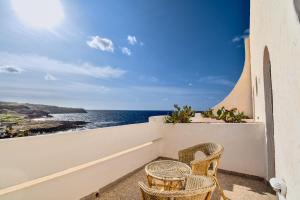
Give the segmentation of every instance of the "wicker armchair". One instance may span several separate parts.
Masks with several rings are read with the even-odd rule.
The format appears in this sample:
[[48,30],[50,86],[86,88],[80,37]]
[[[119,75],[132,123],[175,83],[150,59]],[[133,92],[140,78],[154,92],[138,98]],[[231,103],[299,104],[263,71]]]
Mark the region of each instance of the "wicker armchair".
[[[216,178],[216,182],[218,187],[221,192],[223,199],[227,199],[221,187],[217,178],[217,169],[219,165],[221,156],[224,150],[223,146],[219,144],[211,143],[205,143],[197,145],[196,145],[183,150],[179,151],[178,155],[179,157],[179,161],[180,161],[187,164],[191,166],[192,170],[192,174],[196,175],[200,175],[213,176]],[[202,159],[198,160],[195,160],[195,154],[199,151],[200,151],[204,153],[206,157]]]
[[142,194],[143,200],[171,200],[169,199],[176,200],[210,200],[216,185],[215,179],[212,177],[203,176],[189,175],[187,179],[186,185],[184,190],[179,190],[167,191],[156,189],[155,187],[151,188],[147,186],[142,182],[138,183],[140,187]]

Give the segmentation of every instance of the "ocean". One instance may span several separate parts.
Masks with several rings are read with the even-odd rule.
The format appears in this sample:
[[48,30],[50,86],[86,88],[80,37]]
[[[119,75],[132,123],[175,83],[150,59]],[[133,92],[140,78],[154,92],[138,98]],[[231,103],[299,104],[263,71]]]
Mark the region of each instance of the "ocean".
[[115,110],[87,110],[87,113],[83,113],[61,114],[50,114],[54,117],[48,119],[52,120],[73,121],[81,121],[90,122],[84,126],[82,129],[91,129],[105,127],[116,126],[121,125],[141,123],[148,122],[148,118],[152,116],[166,115],[172,112],[170,111],[135,111]]

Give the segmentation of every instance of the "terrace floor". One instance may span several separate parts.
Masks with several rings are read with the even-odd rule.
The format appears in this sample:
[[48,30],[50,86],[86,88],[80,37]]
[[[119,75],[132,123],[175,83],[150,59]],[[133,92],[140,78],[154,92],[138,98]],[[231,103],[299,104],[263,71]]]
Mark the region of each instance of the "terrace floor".
[[[225,173],[219,172],[218,175],[221,185],[224,189],[225,194],[229,199],[234,200],[276,200],[276,197],[270,188],[262,181],[242,176],[233,175]],[[99,196],[95,193],[81,199],[84,200],[141,200],[141,195],[140,190],[137,184],[138,180],[147,183],[144,169],[143,168],[114,184],[99,191]],[[215,190],[212,200],[217,200],[221,199],[218,190]]]

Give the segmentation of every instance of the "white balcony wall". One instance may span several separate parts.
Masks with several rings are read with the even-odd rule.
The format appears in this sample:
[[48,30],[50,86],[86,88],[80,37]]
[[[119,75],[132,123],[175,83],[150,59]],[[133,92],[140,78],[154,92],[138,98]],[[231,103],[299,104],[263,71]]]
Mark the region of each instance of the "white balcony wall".
[[166,125],[163,129],[163,156],[174,158],[178,158],[178,151],[185,148],[198,144],[208,142],[215,142],[223,145],[225,150],[221,162],[220,168],[226,170],[257,176],[265,178],[266,174],[265,142],[264,139],[264,124],[260,123],[234,124],[216,123],[193,123],[187,124]]
[[220,168],[225,170],[237,172],[266,178],[266,157],[265,128],[263,123],[200,123],[178,124],[163,124],[161,117],[152,117],[150,120],[151,123],[161,123],[161,130],[163,134],[163,151],[162,156],[177,159],[179,150],[198,144],[208,142],[215,142],[223,145],[225,149],[221,162]]
[[[165,124],[159,118],[151,118],[149,123],[103,128],[85,131],[68,133],[0,140],[0,200],[41,199],[45,200],[56,199],[78,199],[95,191],[107,185],[138,168],[160,156],[178,159],[177,154],[179,150],[193,145],[205,142],[216,142],[224,145],[225,151],[221,165],[222,169],[258,176],[265,177],[265,170],[266,166],[265,151],[264,125],[260,123],[235,124],[217,123]],[[98,162],[86,167],[81,167],[96,161]],[[11,187],[14,191],[8,192]]]
[[[50,178],[53,174],[99,159],[104,158],[131,148],[151,142],[160,138],[162,134],[156,130],[155,126],[146,123],[142,124],[129,125],[97,129],[79,132],[47,135],[0,140],[0,193],[8,187],[37,179],[43,177]],[[112,182],[156,158],[160,155],[160,142],[156,141],[146,146],[117,157],[105,161],[84,169],[52,179],[44,181],[33,186],[2,195],[0,195],[1,200],[26,199],[78,199]]]

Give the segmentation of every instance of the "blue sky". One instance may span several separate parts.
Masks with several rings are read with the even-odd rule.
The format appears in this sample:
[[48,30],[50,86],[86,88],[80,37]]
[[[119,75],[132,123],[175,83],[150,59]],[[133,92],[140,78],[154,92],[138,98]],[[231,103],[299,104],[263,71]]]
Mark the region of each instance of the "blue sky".
[[[201,0],[117,0],[102,0],[78,1],[56,0],[61,7],[51,12],[43,5],[36,5],[33,0],[33,5],[19,8],[18,0],[0,1],[0,100],[37,103],[94,109],[169,110],[175,103],[181,105],[187,104],[198,110],[205,109],[214,105],[223,99],[232,89],[239,77],[243,67],[244,60],[243,37],[248,34],[249,20],[249,1],[233,0],[226,1],[222,0],[208,1]],[[40,17],[35,17],[33,22],[26,20],[26,9],[32,9],[29,13],[37,13]],[[49,16],[47,23],[42,22],[48,12]],[[50,26],[52,21],[56,25]],[[25,14],[21,15],[24,8]]]

